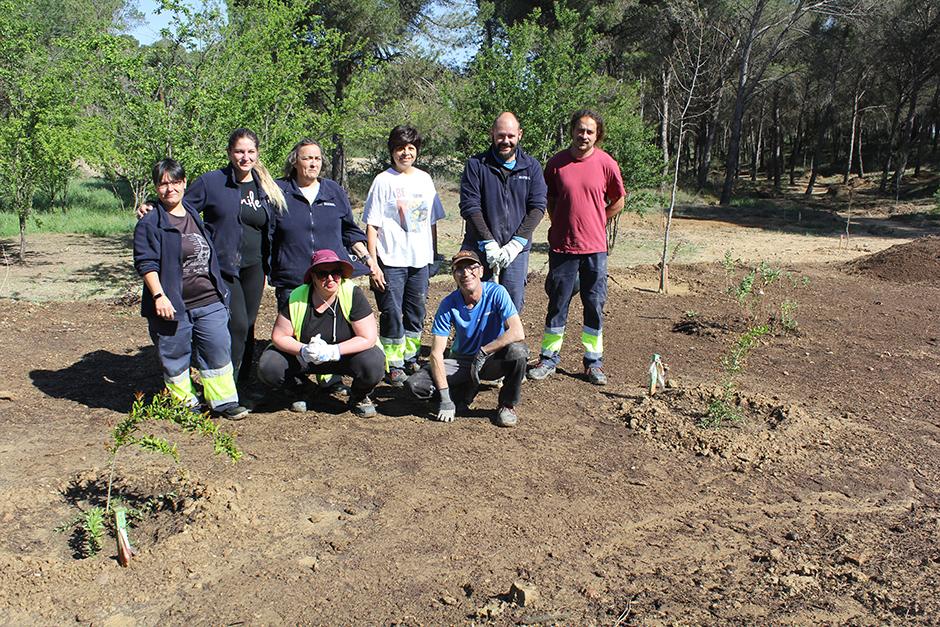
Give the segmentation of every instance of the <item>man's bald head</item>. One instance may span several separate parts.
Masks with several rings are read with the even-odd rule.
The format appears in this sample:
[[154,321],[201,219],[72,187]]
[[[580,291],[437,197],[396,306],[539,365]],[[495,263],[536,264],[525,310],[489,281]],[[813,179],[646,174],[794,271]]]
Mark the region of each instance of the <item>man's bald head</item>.
[[522,135],[522,130],[518,120],[514,114],[510,112],[502,112],[496,119],[491,129],[491,137],[493,149],[502,161],[512,161],[515,157],[516,146]]

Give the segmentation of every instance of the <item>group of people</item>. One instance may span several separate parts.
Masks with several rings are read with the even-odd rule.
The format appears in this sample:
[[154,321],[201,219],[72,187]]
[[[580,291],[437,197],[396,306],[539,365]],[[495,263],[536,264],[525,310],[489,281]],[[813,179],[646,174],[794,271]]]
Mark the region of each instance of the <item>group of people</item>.
[[[597,145],[604,137],[604,122],[596,112],[584,108],[571,115],[571,144],[542,166],[519,147],[523,132],[513,113],[502,113],[493,123],[489,150],[469,158],[460,181],[460,216],[466,221],[465,238],[450,264],[456,289],[441,301],[432,320],[430,359],[423,365],[418,364],[430,276],[440,267],[436,224],[445,214],[430,175],[415,166],[423,141],[416,128],[395,126],[387,139],[391,167],[374,178],[362,215],[365,231],[358,226],[345,191],[333,181],[320,178],[323,151],[317,142],[304,138],[289,152],[281,179],[274,180],[258,159],[258,137],[248,129],[236,129],[228,140],[229,165],[198,177],[189,187],[183,166],[169,158],[155,164],[152,174],[158,200],[141,206],[134,238],[134,264],[144,283],[142,306],[170,393],[195,408],[200,402],[189,372],[194,350],[205,403],[215,415],[237,420],[249,413],[241,401],[250,385],[255,323],[266,278],[275,289],[278,312],[269,344],[257,363],[257,380],[267,388],[299,388],[314,374],[319,388],[336,389],[350,375],[349,410],[364,417],[377,413],[369,394],[382,381],[434,402],[433,417],[448,423],[471,404],[482,381],[501,380],[495,424],[514,426],[523,379],[545,380],[558,365],[570,301],[579,291],[584,308],[584,374],[591,383],[604,385],[602,315],[607,293],[606,221],[622,209],[626,195],[617,163]],[[549,217],[549,271],[545,284],[549,300],[539,360],[527,370],[528,352],[521,320],[533,233],[547,210]],[[364,291],[353,279],[367,275],[378,313],[378,322]],[[444,354],[453,333],[449,357]]]

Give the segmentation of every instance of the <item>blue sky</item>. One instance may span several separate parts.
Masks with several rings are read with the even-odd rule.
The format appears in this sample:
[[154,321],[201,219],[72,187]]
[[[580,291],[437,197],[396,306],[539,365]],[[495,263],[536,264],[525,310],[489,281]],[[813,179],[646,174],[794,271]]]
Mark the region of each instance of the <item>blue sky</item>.
[[[156,9],[160,4],[160,0],[137,0],[137,7],[144,16],[142,22],[129,29],[129,33],[133,36],[143,45],[151,44],[160,38],[160,30],[167,27],[169,23],[169,13],[157,14]],[[462,65],[468,61],[476,50],[476,46],[461,46],[444,53],[444,61],[458,65]],[[189,0],[188,4],[195,6],[204,4],[203,0]],[[419,38],[418,45],[422,45],[427,48],[431,45]],[[470,0],[462,0],[466,9],[472,6]],[[432,13],[436,13],[436,9],[432,8]]]
[[160,30],[168,25],[168,14],[158,15],[154,12],[159,3],[159,0],[138,0],[137,4],[140,11],[144,14],[144,18],[143,22],[130,29],[130,34],[136,38],[141,44],[148,44],[152,43],[160,38]]

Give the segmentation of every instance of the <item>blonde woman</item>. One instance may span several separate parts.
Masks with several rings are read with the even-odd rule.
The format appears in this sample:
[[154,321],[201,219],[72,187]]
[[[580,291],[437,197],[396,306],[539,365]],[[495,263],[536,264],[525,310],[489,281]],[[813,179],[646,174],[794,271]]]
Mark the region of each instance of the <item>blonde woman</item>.
[[276,213],[282,212],[286,205],[283,194],[259,159],[259,140],[254,132],[244,127],[232,131],[228,141],[227,154],[229,162],[225,167],[205,173],[193,181],[183,197],[184,204],[201,215],[216,251],[223,280],[231,293],[229,328],[231,339],[231,357],[236,381],[243,384],[248,380],[253,354],[254,335],[253,330],[265,283],[265,276],[270,274],[271,250]]

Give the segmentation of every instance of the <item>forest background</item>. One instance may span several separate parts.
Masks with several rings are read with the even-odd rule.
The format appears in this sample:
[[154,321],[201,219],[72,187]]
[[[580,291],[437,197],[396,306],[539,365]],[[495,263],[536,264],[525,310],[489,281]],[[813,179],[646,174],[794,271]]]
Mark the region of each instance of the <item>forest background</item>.
[[559,2],[421,0],[229,0],[223,4],[161,0],[159,9],[169,24],[158,41],[144,46],[128,33],[143,17],[136,3],[119,0],[0,0],[0,232],[19,232],[21,260],[25,258],[27,233],[68,215],[69,229],[100,234],[132,229],[132,207],[147,194],[151,164],[167,155],[180,159],[192,177],[223,164],[227,135],[242,125],[260,134],[263,161],[277,174],[291,145],[303,136],[320,140],[329,159],[323,173],[352,189],[350,159],[365,163],[363,182],[386,165],[385,139],[391,126],[410,122],[427,136],[421,164],[436,176],[457,178],[465,158],[488,145],[488,128],[499,111],[514,110],[524,127],[523,147],[543,162],[567,142],[566,124],[571,111],[586,105],[598,109],[608,121],[605,147],[619,161],[631,196],[628,210],[666,210],[675,189],[712,194],[722,205],[733,204],[742,179],[763,180],[772,191],[804,181],[810,195],[819,176],[868,177],[886,197],[898,197],[903,179],[936,162],[940,117],[940,0],[584,0],[575,6]]

